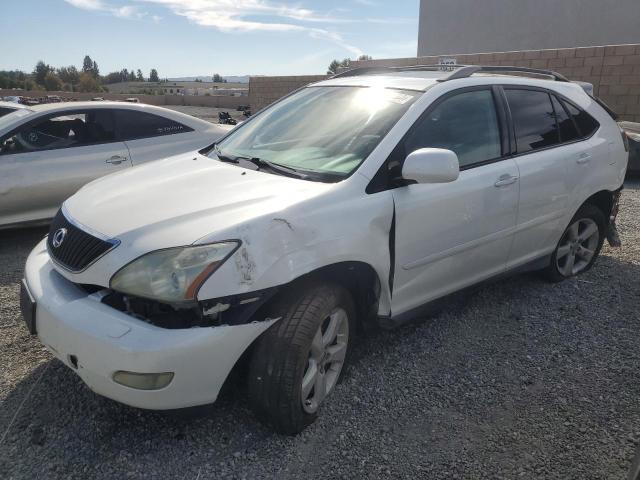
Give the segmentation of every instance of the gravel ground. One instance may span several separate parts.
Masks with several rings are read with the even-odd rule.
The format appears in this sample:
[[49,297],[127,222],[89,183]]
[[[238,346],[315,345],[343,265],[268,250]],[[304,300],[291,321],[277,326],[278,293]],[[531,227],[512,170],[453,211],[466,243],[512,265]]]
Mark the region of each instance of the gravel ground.
[[640,324],[640,181],[628,182],[618,222],[624,246],[617,250],[607,247],[591,272],[558,285],[548,284],[529,274],[490,285],[449,304],[446,310],[417,324],[390,332],[376,332],[358,341],[352,366],[315,423],[298,437],[274,435],[254,419],[239,388],[230,388],[215,406],[177,414],[140,411],[94,395],[71,370],[52,358],[25,330],[18,309],[18,285],[27,253],[44,231],[0,232],[0,478],[18,479],[155,478],[203,479],[224,478],[417,478],[498,478],[623,479],[640,439],[640,399],[638,331]]

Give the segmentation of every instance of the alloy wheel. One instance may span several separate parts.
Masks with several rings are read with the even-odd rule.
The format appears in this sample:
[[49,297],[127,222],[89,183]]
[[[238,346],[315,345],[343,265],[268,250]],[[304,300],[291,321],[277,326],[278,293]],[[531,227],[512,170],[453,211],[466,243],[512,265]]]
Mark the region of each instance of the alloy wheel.
[[310,414],[315,413],[323,400],[332,390],[336,384],[343,366],[347,350],[349,338],[349,320],[346,311],[341,308],[336,308],[321,323],[314,336],[309,353],[307,365],[301,381],[301,397],[303,410]]
[[556,265],[558,270],[563,276],[567,277],[578,274],[586,268],[590,263],[597,249],[600,238],[600,234],[598,226],[596,222],[590,218],[584,218],[575,221],[566,231],[558,247],[556,257]]

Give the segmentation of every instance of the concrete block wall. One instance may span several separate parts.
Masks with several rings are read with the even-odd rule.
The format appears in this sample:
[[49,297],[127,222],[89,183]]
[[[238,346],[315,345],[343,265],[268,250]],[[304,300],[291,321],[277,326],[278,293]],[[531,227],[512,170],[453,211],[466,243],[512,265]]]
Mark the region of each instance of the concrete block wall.
[[573,80],[587,81],[594,85],[595,94],[619,114],[621,120],[640,122],[640,43],[620,45],[539,50],[500,52],[492,53],[448,55],[359,61],[352,62],[352,68],[371,66],[406,66],[422,64],[437,64],[441,57],[455,58],[458,64],[517,66],[554,70]]
[[328,75],[306,75],[304,76],[266,76],[250,77],[249,86],[249,103],[254,113],[293,91],[307,84],[320,81],[326,79]]

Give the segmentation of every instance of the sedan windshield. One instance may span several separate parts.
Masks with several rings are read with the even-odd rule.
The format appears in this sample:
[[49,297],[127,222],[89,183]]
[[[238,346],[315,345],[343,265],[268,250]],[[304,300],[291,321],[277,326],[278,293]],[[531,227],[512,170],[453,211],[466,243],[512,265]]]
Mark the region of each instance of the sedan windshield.
[[[255,163],[287,168],[301,174],[307,174],[304,178],[324,180],[328,177],[336,181],[349,175],[360,165],[416,99],[420,92],[372,87],[308,87],[286,98],[264,111],[219,143],[210,155],[223,160],[249,159]],[[276,172],[275,168],[270,168],[269,172]]]

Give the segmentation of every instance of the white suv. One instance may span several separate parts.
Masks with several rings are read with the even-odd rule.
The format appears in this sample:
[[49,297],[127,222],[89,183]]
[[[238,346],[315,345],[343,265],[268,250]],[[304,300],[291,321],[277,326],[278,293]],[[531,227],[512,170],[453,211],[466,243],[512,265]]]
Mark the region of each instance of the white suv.
[[235,365],[248,364],[248,392],[258,415],[282,432],[297,433],[316,418],[320,404],[336,386],[357,332],[372,325],[395,326],[421,315],[437,299],[506,272],[541,269],[555,282],[585,271],[593,264],[606,237],[614,237],[617,202],[628,162],[623,135],[606,109],[577,85],[550,71],[503,74],[518,68],[464,67],[447,73],[428,68],[355,70],[301,89],[255,115],[208,149],[159,161],[94,181],[65,202],[47,236],[28,257],[21,304],[28,327],[61,361],[72,367],[93,391],[134,407],[168,409],[212,403]]

